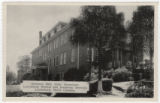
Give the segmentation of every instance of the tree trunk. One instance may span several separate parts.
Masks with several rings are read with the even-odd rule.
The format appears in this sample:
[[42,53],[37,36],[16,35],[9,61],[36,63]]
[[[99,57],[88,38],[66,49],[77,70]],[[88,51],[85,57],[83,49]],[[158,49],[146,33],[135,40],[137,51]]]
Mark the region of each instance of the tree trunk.
[[150,57],[150,62],[153,63],[154,61],[153,62],[154,49],[154,41],[151,40],[153,39],[149,40],[150,41],[149,44],[150,51],[149,49]]
[[99,78],[98,82],[98,86],[97,93],[102,94],[106,91],[103,90],[102,78],[102,75],[100,74],[102,74],[101,68],[100,70],[100,67],[99,70],[100,71],[101,71],[101,73],[99,72],[100,77],[101,76],[100,78]]
[[154,63],[153,58],[153,54],[154,56],[153,51],[151,46],[150,51],[150,62],[151,68],[154,68],[153,63]]
[[102,84],[102,79],[100,80],[98,80],[98,86],[97,93],[101,93],[100,94],[104,92]]
[[153,63],[153,55],[151,49],[150,50],[150,63]]
[[102,80],[102,71],[103,65],[102,67],[103,63],[103,56],[104,58],[102,48],[98,48],[98,68],[99,72],[98,85],[97,93],[101,94],[105,92],[103,89]]
[[91,63],[91,48],[89,44],[89,81],[91,81],[91,74],[92,71],[91,68],[92,70],[91,66],[92,68]]

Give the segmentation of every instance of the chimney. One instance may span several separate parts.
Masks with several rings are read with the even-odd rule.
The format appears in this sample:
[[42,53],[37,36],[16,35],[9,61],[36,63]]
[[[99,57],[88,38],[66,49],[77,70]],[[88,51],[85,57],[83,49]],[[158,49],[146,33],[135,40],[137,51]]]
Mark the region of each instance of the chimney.
[[42,31],[39,31],[39,45],[43,44],[42,43]]

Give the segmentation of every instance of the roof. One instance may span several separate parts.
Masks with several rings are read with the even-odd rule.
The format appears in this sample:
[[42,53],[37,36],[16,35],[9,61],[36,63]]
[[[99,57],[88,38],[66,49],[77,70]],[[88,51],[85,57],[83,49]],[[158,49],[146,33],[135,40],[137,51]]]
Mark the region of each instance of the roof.
[[41,45],[40,45],[31,52],[31,54],[35,52],[47,44],[52,40],[57,37],[57,36],[65,31],[69,28],[72,27],[68,24],[63,22],[58,22],[55,26],[46,33],[45,36],[49,33],[53,31],[57,26],[61,25],[65,26],[63,28],[54,35],[48,40],[46,42]]

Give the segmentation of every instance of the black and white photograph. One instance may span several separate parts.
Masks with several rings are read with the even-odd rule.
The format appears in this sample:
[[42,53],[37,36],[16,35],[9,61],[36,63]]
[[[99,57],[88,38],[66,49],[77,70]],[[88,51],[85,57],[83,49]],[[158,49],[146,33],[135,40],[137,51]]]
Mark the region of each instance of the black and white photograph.
[[33,97],[44,98],[74,98],[72,99],[81,98],[95,98],[104,99],[111,98],[116,99],[121,98],[148,99],[153,99],[157,97],[156,91],[157,87],[155,83],[157,73],[156,60],[157,55],[155,51],[156,46],[155,41],[156,37],[155,26],[156,12],[157,6],[155,3],[133,4],[121,3],[121,5],[116,4],[104,3],[46,3],[11,3],[4,3],[5,31],[5,59],[6,57],[5,65],[3,69],[5,77],[3,77],[5,85],[3,90],[5,91],[3,96],[6,98],[14,97],[25,98],[25,99]]

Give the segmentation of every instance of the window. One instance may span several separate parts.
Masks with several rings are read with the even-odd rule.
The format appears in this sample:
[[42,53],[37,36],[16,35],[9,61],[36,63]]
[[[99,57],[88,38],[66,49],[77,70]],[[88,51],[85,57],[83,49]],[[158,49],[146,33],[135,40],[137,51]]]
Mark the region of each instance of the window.
[[71,62],[75,62],[75,49],[72,49],[71,52]]
[[[54,58],[53,56],[52,62],[53,62],[53,66],[54,66]],[[52,64],[52,63],[51,63],[51,64]]]
[[51,45],[52,44],[48,43],[48,51],[50,54],[51,50]]
[[42,38],[41,40],[41,44],[45,43],[44,42]]
[[94,53],[95,54],[94,52],[94,48],[89,49],[88,47],[87,50],[88,60],[88,62],[90,58],[92,62],[93,60],[94,62],[94,57],[95,59],[94,55],[95,57]]
[[44,43],[46,41],[46,37],[44,37]]
[[87,48],[87,55],[89,55],[89,48]]
[[39,50],[39,53],[41,57],[42,55],[42,50]]
[[47,46],[48,48],[48,52],[50,52],[49,42]]
[[52,47],[51,44],[52,46],[51,42],[49,46],[50,48],[50,53],[52,51]]
[[58,48],[58,38],[56,38],[55,41],[55,48]]
[[61,25],[60,25],[58,26],[57,27],[57,32],[61,30]]
[[56,38],[56,48],[58,48],[58,38]]
[[62,44],[62,34],[59,38],[59,46],[63,45]]
[[56,65],[55,63],[56,67],[59,63],[59,60],[57,55],[56,58]]
[[60,45],[60,37],[58,37],[57,40],[57,49]]
[[60,39],[61,38],[60,40],[62,46],[64,43],[64,35],[61,35]]
[[51,38],[54,34],[54,31],[51,32]]
[[57,58],[53,57],[53,66],[56,66],[56,59]]
[[56,46],[56,43],[54,39],[53,43],[53,47],[55,50]]
[[33,54],[35,55],[35,58],[37,58],[37,53]]
[[57,39],[55,39],[55,48],[57,48]]
[[91,61],[94,61],[94,48],[92,48],[91,51]]
[[56,39],[54,40],[55,48],[57,47],[57,43],[56,42],[57,40]]
[[60,65],[64,64],[63,63],[63,52],[60,56]]
[[64,56],[63,59],[63,64],[67,64],[66,63],[67,56],[66,51],[63,56]]
[[45,53],[43,53],[43,62],[45,59]]
[[73,36],[75,31],[76,30],[71,30],[71,36]]
[[48,34],[48,40],[51,36],[51,33]]
[[38,56],[40,57],[40,49],[38,52]]
[[46,52],[44,52],[44,60],[48,59],[47,58]]
[[54,33],[58,32],[57,31],[57,29],[55,27]]
[[68,40],[67,36],[67,32],[66,34],[64,34],[63,38],[63,42],[64,44],[67,43],[67,38]]
[[90,61],[91,57],[91,52],[90,48],[87,48],[87,54],[88,58],[87,56],[87,61]]
[[42,43],[42,40],[39,41],[41,46]]

